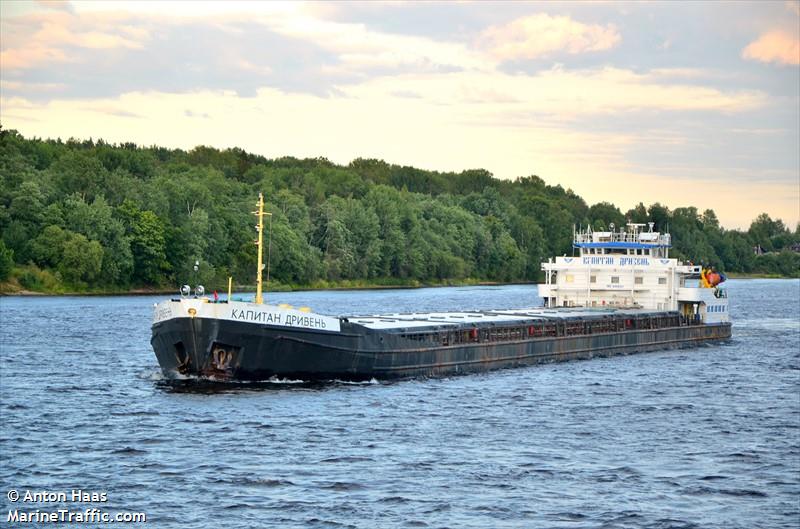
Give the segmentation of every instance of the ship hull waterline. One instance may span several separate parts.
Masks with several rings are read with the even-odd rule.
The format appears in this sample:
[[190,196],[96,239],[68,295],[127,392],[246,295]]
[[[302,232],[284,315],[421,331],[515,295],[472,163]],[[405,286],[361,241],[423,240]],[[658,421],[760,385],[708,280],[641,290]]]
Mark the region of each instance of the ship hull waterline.
[[362,327],[343,325],[340,332],[327,332],[205,318],[179,317],[154,324],[151,343],[163,372],[168,378],[205,377],[221,380],[254,381],[274,379],[305,380],[385,380],[420,377],[440,377],[555,362],[638,353],[664,349],[694,347],[703,343],[718,343],[731,338],[731,323],[692,325],[565,336],[528,337],[513,341],[425,345],[413,347],[393,333],[364,332]]

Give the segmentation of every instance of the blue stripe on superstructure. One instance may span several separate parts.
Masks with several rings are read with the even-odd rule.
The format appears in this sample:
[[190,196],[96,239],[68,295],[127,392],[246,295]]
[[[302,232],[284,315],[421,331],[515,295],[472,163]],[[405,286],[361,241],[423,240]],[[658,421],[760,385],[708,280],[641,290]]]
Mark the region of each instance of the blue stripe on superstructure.
[[668,244],[648,243],[611,242],[594,242],[590,243],[573,243],[573,246],[577,248],[616,248],[635,249],[658,248],[668,248],[672,246]]

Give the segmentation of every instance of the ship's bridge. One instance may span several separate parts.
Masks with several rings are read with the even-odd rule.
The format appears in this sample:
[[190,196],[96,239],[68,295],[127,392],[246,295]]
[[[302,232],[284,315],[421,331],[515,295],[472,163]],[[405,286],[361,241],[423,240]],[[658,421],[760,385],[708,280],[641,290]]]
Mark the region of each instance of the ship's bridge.
[[[654,223],[643,224],[629,223],[625,230],[612,231],[594,231],[590,228],[574,232],[573,247],[580,250],[580,255],[605,255],[609,254],[642,255],[663,258],[668,258],[668,253],[671,246],[671,235],[653,231]],[[648,226],[648,231],[644,230],[644,226]],[[609,227],[614,228],[613,222]]]

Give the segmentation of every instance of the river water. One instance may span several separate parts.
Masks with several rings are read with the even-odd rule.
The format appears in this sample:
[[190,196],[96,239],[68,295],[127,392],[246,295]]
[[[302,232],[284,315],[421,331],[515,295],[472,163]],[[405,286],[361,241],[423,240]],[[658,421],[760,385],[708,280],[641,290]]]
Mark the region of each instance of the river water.
[[[148,527],[257,527],[692,528],[795,528],[800,526],[800,280],[729,280],[734,339],[728,344],[526,368],[452,378],[363,384],[307,384],[291,381],[238,385],[171,383],[162,378],[149,343],[153,297],[0,297],[0,485],[5,506],[0,524],[6,526],[8,510],[86,510],[145,512]],[[521,307],[538,303],[533,285],[409,290],[297,292],[269,296],[273,300],[330,314]],[[5,497],[11,491],[105,491],[108,501],[90,504],[11,502]]]

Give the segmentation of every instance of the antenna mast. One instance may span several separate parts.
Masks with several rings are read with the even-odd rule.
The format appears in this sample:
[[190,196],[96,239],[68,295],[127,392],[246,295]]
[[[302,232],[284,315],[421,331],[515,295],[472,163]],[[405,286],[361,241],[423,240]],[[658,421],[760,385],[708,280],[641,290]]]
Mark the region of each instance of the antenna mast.
[[258,219],[258,223],[256,227],[258,232],[257,249],[258,258],[257,259],[256,291],[255,304],[263,304],[262,285],[262,279],[263,259],[262,255],[263,245],[263,220],[264,214],[263,207],[264,205],[263,194],[259,192],[259,198],[257,204],[258,210],[254,213]]

